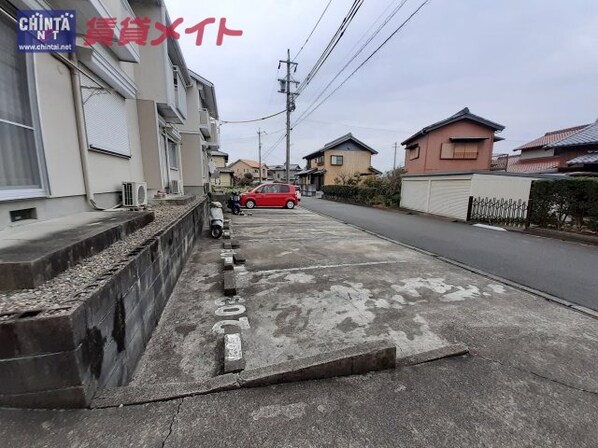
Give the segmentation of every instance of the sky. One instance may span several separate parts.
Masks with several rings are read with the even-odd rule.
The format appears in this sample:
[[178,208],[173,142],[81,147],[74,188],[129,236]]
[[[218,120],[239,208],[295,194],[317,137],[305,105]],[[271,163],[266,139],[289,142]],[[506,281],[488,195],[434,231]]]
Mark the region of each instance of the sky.
[[[350,132],[380,153],[372,158],[372,165],[382,171],[393,169],[394,143],[398,141],[397,166],[404,162],[404,151],[399,143],[424,127],[469,107],[471,112],[504,125],[506,129],[500,134],[506,140],[495,145],[494,153],[512,153],[513,149],[549,131],[592,122],[598,119],[598,0],[431,0],[411,21],[325,103],[292,131],[291,162],[304,165],[303,156]],[[179,41],[189,67],[214,83],[221,120],[234,121],[258,118],[284,110],[286,97],[278,92],[277,79],[284,76],[284,68],[278,72],[278,61],[285,58],[289,48],[293,57],[300,49],[329,0],[165,0],[171,19],[183,17],[188,27],[208,17],[227,18],[227,27],[244,31],[241,37],[225,37],[222,47],[216,45],[217,25],[207,28],[201,47],[196,45],[195,36],[182,33]],[[360,46],[401,0],[365,0],[347,31],[320,71],[297,99],[297,109],[292,115],[294,120],[302,114]],[[272,146],[282,137],[285,126],[285,115],[256,123],[221,125],[221,150],[229,153],[231,162],[241,158],[258,160],[258,129],[268,132],[263,137],[263,153],[268,166],[285,163],[285,142]],[[354,0],[333,0],[313,35],[297,59],[298,67],[293,78],[301,83],[319,57]],[[421,4],[423,0],[408,0],[404,6],[331,87],[341,82]]]

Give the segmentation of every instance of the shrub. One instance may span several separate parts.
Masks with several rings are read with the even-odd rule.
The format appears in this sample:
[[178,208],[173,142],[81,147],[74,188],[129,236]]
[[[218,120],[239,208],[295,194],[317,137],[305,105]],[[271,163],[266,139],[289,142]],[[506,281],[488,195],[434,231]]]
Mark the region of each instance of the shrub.
[[325,196],[330,199],[351,202],[368,205],[381,205],[389,207],[398,207],[400,203],[401,180],[402,170],[398,169],[388,173],[383,176],[371,176],[367,177],[358,185],[353,184],[352,178],[346,178],[342,180],[347,184],[340,185],[341,179],[335,180],[336,185],[324,186],[322,190]]
[[533,181],[530,196],[532,204],[531,222],[542,227],[553,226],[561,230],[566,223],[572,223],[578,230],[582,230],[585,226],[596,232],[598,217],[598,179],[590,178],[569,178],[565,179]]

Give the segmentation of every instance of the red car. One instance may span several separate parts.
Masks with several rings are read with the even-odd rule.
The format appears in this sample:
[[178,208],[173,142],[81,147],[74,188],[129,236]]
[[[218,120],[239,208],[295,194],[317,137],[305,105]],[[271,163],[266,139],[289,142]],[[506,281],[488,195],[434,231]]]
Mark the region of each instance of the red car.
[[252,209],[257,206],[262,207],[284,207],[288,209],[292,209],[298,204],[299,200],[298,191],[294,185],[286,184],[262,184],[250,192],[241,195],[240,204],[248,209]]

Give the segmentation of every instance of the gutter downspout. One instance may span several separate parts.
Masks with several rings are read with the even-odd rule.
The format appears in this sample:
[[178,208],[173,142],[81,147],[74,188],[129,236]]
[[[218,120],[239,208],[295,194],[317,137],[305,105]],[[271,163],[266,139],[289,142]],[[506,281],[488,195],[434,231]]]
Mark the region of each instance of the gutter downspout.
[[98,206],[95,201],[91,185],[89,170],[88,151],[88,143],[83,106],[83,101],[81,93],[80,75],[76,67],[78,67],[78,60],[75,52],[69,54],[72,65],[68,65],[71,74],[73,98],[74,99],[75,117],[78,139],[82,171],[87,202],[93,209],[102,211],[107,209]]

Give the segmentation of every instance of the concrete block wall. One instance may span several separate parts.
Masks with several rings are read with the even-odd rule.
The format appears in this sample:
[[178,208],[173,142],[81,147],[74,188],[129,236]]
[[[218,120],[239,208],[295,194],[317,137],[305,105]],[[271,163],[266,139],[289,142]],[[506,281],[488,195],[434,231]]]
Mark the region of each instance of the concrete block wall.
[[55,315],[25,314],[19,317],[0,322],[0,407],[69,408],[86,407],[98,388],[119,386],[127,383],[151,336],[191,250],[207,222],[208,204],[205,199],[161,233],[130,253],[128,258],[115,266],[78,294],[84,301],[72,310],[57,310]]

